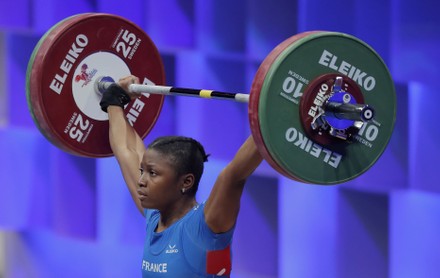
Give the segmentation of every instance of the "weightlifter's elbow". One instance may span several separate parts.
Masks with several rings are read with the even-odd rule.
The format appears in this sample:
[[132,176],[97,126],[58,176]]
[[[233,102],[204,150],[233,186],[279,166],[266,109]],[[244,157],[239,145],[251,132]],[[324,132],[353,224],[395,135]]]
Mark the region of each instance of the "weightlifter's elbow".
[[128,152],[128,150],[126,146],[122,144],[116,142],[110,139],[110,146],[113,153],[115,157],[122,156]]
[[125,146],[120,146],[116,147],[111,147],[112,149],[112,151],[117,160],[121,162],[131,160],[137,157],[137,155],[136,150],[130,148]]
[[230,181],[238,183],[245,182],[250,175],[255,171],[259,164],[260,164],[261,160],[256,161],[258,162],[250,161],[246,163],[238,163],[235,161],[232,162],[225,167],[223,171],[224,174]]

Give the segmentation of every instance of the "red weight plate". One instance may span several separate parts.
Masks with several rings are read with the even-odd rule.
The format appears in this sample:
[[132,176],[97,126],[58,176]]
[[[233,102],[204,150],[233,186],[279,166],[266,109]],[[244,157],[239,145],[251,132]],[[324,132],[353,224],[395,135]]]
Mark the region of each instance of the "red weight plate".
[[268,150],[264,142],[260,127],[259,114],[259,103],[260,93],[266,76],[272,65],[280,54],[293,43],[312,34],[319,32],[320,31],[313,31],[311,32],[306,32],[295,35],[282,42],[275,48],[274,48],[264,60],[260,66],[254,78],[252,83],[249,101],[249,107],[248,111],[251,131],[255,142],[263,158],[277,171],[286,177],[295,180],[307,183],[306,181],[302,180],[286,171],[277,163]]
[[[94,91],[95,80],[103,76],[109,76],[115,80],[130,74],[137,75],[144,83],[165,84],[165,77],[162,61],[156,46],[140,27],[125,19],[116,15],[91,13],[72,16],[62,21],[49,30],[41,39],[35,48],[28,66],[27,79],[27,92],[28,104],[36,124],[49,141],[65,151],[75,155],[90,157],[104,157],[112,155],[108,137],[108,115],[100,110],[99,103],[101,96]],[[164,97],[159,95],[144,95],[125,106],[126,117],[141,137],[145,138],[155,123],[162,108]]]

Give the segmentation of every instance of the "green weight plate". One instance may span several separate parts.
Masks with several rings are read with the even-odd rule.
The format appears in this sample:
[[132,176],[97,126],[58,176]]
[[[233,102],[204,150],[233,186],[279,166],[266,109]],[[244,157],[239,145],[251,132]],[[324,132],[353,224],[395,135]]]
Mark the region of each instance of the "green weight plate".
[[[305,182],[325,185],[342,183],[357,177],[369,169],[379,158],[387,146],[394,127],[396,109],[395,88],[389,72],[380,56],[364,42],[350,35],[333,32],[312,32],[289,41],[288,46],[274,48],[275,55],[268,55],[269,62],[263,62],[264,67],[256,77],[252,86],[250,105],[251,128],[254,137],[260,137],[260,145],[264,144],[263,156],[281,169],[280,173]],[[303,92],[317,78],[328,73],[335,73],[351,78],[361,89],[365,102],[376,110],[374,120],[364,125],[351,143],[324,145],[315,142],[306,135],[300,119],[300,105]],[[254,124],[256,115],[258,116],[258,124]]]

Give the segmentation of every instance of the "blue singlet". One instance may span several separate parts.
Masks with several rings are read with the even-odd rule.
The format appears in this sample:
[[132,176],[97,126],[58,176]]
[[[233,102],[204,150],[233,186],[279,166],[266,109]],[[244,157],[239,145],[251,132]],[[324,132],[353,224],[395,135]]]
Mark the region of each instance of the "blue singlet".
[[197,205],[183,217],[165,230],[159,233],[155,232],[160,216],[159,210],[145,210],[147,225],[142,264],[142,273],[143,277],[180,277],[184,278],[207,277],[229,277],[231,269],[231,253],[230,246],[232,241],[233,229],[225,233],[219,234],[213,233],[207,225],[204,218],[204,204]]

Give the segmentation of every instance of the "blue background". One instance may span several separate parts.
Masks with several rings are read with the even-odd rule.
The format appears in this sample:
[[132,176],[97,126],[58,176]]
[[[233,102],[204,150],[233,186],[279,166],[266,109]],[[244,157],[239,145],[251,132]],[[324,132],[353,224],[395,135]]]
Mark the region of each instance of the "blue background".
[[[329,187],[303,184],[281,177],[264,162],[251,178],[245,191],[234,243],[233,277],[440,277],[440,185],[438,181],[439,131],[437,124],[440,24],[439,3],[432,1],[396,0],[300,0],[296,1],[178,0],[145,1],[137,0],[114,1],[86,0],[67,1],[45,0],[1,0],[0,5],[0,225],[3,236],[0,252],[4,253],[1,265],[5,277],[139,277],[140,270],[144,222],[132,203],[113,158],[97,159],[80,158],[64,153],[47,142],[34,125],[26,104],[25,87],[27,65],[33,48],[44,33],[57,22],[71,15],[87,12],[103,12],[121,15],[142,27],[156,43],[164,60],[168,84],[177,86],[248,92],[259,64],[278,43],[297,33],[312,30],[327,30],[349,33],[367,42],[383,57],[396,83],[398,111],[396,125],[391,141],[382,157],[367,173],[348,183]],[[205,199],[218,173],[231,158],[249,132],[247,109],[244,104],[188,98],[167,98],[163,112],[153,132],[146,138],[147,142],[159,135],[176,134],[192,136],[200,140],[212,155],[200,187],[199,200]]]

